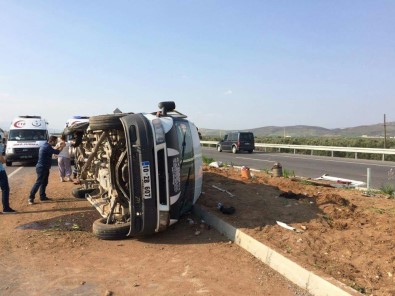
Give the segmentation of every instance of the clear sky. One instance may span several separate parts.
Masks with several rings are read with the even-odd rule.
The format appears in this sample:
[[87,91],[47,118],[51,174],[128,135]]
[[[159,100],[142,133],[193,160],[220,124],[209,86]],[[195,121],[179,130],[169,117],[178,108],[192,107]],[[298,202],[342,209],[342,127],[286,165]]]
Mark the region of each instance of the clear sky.
[[179,111],[185,113],[198,127],[216,129],[245,129],[267,126],[311,125],[329,128],[341,128],[382,122],[385,113],[388,121],[395,121],[395,1],[369,0],[260,0],[256,1],[208,0],[147,0],[141,1],[57,0],[0,0],[0,126],[7,129],[12,118],[18,115],[40,115],[47,119],[52,129],[62,129],[67,119],[73,115],[94,115],[110,113],[117,107],[125,112],[155,112],[159,101],[174,100]]

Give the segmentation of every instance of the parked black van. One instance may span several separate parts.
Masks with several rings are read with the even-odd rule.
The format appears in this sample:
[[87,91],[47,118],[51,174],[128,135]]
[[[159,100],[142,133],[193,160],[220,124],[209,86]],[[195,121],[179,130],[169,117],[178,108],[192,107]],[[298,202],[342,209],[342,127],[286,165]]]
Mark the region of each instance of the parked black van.
[[220,152],[224,150],[225,151],[232,151],[232,153],[237,153],[240,151],[247,151],[248,153],[252,153],[255,148],[254,135],[252,132],[233,132],[226,135],[225,135],[224,139],[220,141],[217,145],[217,150]]

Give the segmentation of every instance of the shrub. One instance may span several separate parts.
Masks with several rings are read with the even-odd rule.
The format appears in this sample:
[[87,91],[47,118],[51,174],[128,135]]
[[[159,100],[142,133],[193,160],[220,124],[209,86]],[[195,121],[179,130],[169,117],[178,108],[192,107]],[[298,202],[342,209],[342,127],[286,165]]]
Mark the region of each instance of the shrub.
[[393,186],[389,184],[385,184],[380,187],[380,191],[384,193],[385,194],[389,195],[390,198],[394,198],[394,193],[395,191]]
[[283,176],[284,178],[288,178],[292,176],[294,177],[295,176],[295,172],[293,171],[294,170],[290,171],[286,169],[283,169]]
[[208,165],[209,164],[215,161],[214,160],[214,159],[210,157],[208,157],[203,155],[202,157],[203,163]]

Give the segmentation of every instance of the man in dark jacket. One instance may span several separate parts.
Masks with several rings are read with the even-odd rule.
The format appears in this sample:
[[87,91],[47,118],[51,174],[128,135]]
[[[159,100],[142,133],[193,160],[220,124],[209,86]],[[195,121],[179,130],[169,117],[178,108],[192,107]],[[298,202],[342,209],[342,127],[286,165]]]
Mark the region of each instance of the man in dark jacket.
[[12,209],[9,205],[9,195],[10,191],[7,174],[5,170],[3,164],[7,162],[6,161],[2,154],[3,154],[2,148],[0,145],[0,188],[2,192],[2,197],[3,213],[15,213],[16,211]]
[[50,200],[46,195],[45,191],[48,183],[48,179],[52,162],[52,154],[58,155],[63,148],[64,148],[64,144],[55,149],[53,147],[57,142],[57,136],[51,136],[48,141],[48,142],[42,145],[39,150],[39,157],[36,166],[37,179],[31,190],[28,200],[28,202],[30,205],[34,204],[35,195],[39,189],[40,201],[48,201]]

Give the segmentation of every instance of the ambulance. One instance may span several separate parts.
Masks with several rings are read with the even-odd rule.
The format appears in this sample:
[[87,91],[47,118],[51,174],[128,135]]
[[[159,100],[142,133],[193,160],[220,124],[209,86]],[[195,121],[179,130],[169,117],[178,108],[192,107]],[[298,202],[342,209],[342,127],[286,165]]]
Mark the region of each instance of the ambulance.
[[[64,130],[64,134],[66,137],[66,141],[71,144],[71,143],[75,143],[76,132],[80,131],[83,133],[88,126],[89,124],[89,116],[82,116],[76,115],[78,116],[74,116],[66,121],[65,129]],[[71,162],[74,163],[75,153],[75,148],[71,146],[69,150]],[[74,132],[69,132],[69,131],[73,131]]]
[[73,116],[73,117],[67,120],[65,128],[71,127],[77,124],[88,122],[89,122],[89,116]]
[[41,145],[48,141],[49,135],[46,120],[41,118],[41,116],[31,116],[28,115],[24,116],[18,116],[12,121],[9,132],[5,156],[6,156],[6,165],[11,167],[13,162],[32,162],[36,163],[38,159],[39,149]]

